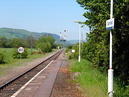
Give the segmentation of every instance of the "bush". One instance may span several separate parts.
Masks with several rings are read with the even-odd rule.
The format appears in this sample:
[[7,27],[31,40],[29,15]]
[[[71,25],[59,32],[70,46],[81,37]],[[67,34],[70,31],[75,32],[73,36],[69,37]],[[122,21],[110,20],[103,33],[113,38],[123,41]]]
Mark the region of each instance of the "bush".
[[0,53],[0,64],[5,63],[5,57],[3,53]]
[[[78,59],[79,52],[77,51],[79,51],[78,48],[78,44],[74,44],[76,45],[71,46],[66,49],[66,52],[70,53],[69,54],[69,59]],[[76,50],[75,51],[73,54],[72,50]]]
[[74,59],[75,58],[73,54],[70,54],[68,58],[70,59]]
[[39,48],[41,51],[46,53],[47,52],[51,52],[52,50],[51,44],[48,42],[44,43],[38,43],[37,48]]
[[44,36],[40,37],[36,44],[36,47],[42,51],[42,52],[46,53],[47,52],[51,52],[53,48],[56,48],[56,45],[54,44],[55,42],[54,38],[50,36]]
[[13,57],[14,58],[18,59],[22,58],[20,59],[27,58],[28,54],[27,50],[26,50],[22,53],[21,54],[16,50],[14,50]]

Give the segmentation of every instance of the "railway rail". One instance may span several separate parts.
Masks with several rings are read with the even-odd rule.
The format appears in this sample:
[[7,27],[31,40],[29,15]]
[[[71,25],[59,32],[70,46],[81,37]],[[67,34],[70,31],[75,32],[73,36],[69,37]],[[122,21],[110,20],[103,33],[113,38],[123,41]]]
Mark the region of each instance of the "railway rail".
[[61,54],[63,50],[61,50],[57,52],[56,53],[45,60],[36,66],[25,72],[12,79],[5,83],[1,85],[0,86],[0,97],[10,97],[11,96],[25,84],[33,77],[44,68],[48,65],[46,64],[49,64],[52,60],[56,60],[60,54]]

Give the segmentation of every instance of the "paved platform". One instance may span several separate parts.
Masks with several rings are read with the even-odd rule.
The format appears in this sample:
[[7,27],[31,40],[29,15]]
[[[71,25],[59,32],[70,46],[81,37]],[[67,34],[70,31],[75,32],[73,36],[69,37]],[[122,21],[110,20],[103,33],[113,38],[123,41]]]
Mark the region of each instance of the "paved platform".
[[54,61],[50,64],[49,65],[49,66],[36,77],[27,85],[25,86],[27,87],[21,87],[23,88],[19,91],[21,92],[17,92],[11,97],[50,97],[53,86],[58,72],[60,67],[63,63],[63,59],[62,61],[63,55],[59,55],[61,56],[55,61]]

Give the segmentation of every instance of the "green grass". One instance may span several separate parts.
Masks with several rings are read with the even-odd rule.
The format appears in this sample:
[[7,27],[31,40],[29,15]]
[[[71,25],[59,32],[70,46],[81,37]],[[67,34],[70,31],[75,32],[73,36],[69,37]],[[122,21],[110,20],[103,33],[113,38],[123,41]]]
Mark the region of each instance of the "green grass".
[[79,83],[83,91],[86,96],[87,97],[108,97],[107,94],[107,76],[106,76],[98,71],[97,69],[92,67],[92,64],[88,61],[84,60],[83,59],[80,63],[74,60],[72,60],[72,64],[70,68],[72,72],[80,72],[80,75],[76,78],[76,82]]
[[4,53],[5,57],[5,59],[6,63],[4,64],[0,64],[0,76],[5,74],[6,72],[7,74],[7,70],[14,67],[18,66],[22,66],[26,64],[23,63],[30,62],[33,60],[38,58],[47,56],[51,54],[52,53],[42,54],[32,54],[31,56],[30,51],[30,49],[26,49],[28,50],[28,57],[25,59],[15,59],[12,57],[14,49],[15,48],[0,48],[0,52]]
[[[80,72],[79,76],[76,78],[75,82],[79,83],[82,90],[86,96],[87,97],[108,97],[107,90],[107,75],[104,73],[100,72],[97,68],[93,67],[93,66],[90,62],[86,60],[82,60],[80,63],[74,60],[69,61],[71,62],[70,69],[73,72]],[[116,80],[114,80],[114,97],[129,97],[129,86],[125,89],[117,84],[118,81]]]

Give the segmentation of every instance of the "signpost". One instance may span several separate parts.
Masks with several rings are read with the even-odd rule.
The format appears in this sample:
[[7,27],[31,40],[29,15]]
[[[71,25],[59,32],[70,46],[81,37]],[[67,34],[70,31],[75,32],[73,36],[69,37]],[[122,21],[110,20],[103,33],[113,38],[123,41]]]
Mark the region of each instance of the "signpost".
[[21,55],[24,51],[24,48],[23,47],[19,47],[18,50],[18,51],[20,54],[20,65],[21,63]]
[[58,50],[60,49],[59,45],[58,48],[57,46]]
[[72,49],[72,53],[75,53],[75,51],[76,50]]
[[24,48],[23,47],[19,47],[18,50],[18,51],[20,54],[24,52]]
[[106,21],[106,29],[109,30],[114,29],[114,18],[112,18]]
[[110,30],[110,63],[108,73],[108,93],[109,97],[113,97],[113,91],[114,93],[113,88],[113,75],[112,62],[112,29],[114,29],[114,24],[113,11],[113,0],[111,0],[110,14],[110,19],[106,21],[106,29],[109,30]]

